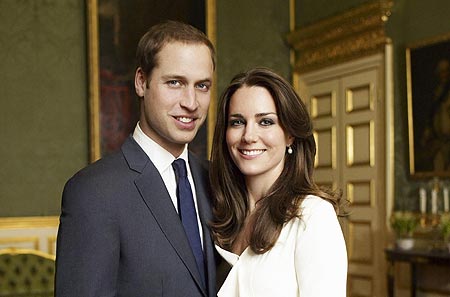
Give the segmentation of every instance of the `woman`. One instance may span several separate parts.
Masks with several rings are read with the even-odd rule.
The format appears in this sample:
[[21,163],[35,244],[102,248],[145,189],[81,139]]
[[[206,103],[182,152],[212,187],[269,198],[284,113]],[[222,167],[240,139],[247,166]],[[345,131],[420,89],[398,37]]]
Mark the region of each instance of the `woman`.
[[212,150],[210,176],[213,190],[213,210],[215,218],[211,226],[217,249],[223,258],[233,266],[218,294],[219,297],[243,296],[248,297],[280,296],[285,297],[297,296],[306,297],[346,297],[347,254],[344,239],[336,214],[340,200],[339,195],[319,189],[313,181],[312,177],[316,150],[311,121],[305,106],[289,83],[269,69],[257,68],[235,76],[220,99]]

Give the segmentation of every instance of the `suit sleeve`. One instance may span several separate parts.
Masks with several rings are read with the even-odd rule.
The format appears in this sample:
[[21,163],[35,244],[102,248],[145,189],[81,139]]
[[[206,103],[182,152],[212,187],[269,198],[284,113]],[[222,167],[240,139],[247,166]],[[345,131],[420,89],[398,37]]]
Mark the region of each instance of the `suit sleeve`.
[[345,243],[340,225],[335,212],[331,204],[324,200],[320,199],[315,199],[312,201],[306,201],[307,205],[302,216],[302,220],[305,225],[300,226],[297,241],[295,256],[295,265],[298,285],[301,297],[346,297],[347,255]]
[[65,186],[62,199],[62,207],[57,242],[56,274],[55,283],[55,297],[62,297],[103,297],[116,296],[119,259],[119,234],[117,224],[114,220],[113,208],[102,192],[104,185],[100,186],[85,178],[72,178]]

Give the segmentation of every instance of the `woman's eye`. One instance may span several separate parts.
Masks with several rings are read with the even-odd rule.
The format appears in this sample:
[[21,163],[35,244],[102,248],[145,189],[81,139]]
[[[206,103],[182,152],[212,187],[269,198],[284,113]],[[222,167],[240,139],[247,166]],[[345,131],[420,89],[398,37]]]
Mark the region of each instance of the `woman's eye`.
[[269,126],[274,124],[274,121],[271,119],[262,119],[260,122],[261,125],[264,126]]
[[230,126],[239,126],[244,124],[244,121],[239,119],[232,119],[234,120],[230,120],[229,123]]

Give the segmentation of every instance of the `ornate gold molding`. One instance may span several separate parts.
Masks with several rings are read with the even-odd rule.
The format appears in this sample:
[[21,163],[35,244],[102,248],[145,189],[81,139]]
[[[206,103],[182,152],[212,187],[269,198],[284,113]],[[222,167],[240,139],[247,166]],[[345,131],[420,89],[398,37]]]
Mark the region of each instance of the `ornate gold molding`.
[[29,249],[23,249],[11,248],[7,248],[9,249],[4,249],[0,251],[0,255],[7,254],[11,255],[30,254],[39,256],[44,258],[49,259],[54,261],[56,258],[56,256],[55,255],[46,253],[41,251]]
[[[211,90],[211,97],[207,121],[207,158],[209,159],[210,154],[212,146],[213,135],[216,122],[217,91],[217,64],[216,67],[216,71],[214,71],[213,84]],[[216,22],[216,0],[206,0],[206,31],[208,37],[216,48],[217,52],[217,34],[216,30],[217,26]]]
[[385,23],[390,15],[393,4],[391,0],[377,0],[347,11],[339,15],[328,18],[292,32],[287,35],[287,41],[296,52],[296,58],[294,68],[295,72],[301,73],[344,62],[357,58],[383,51],[385,45],[389,40],[385,31]]
[[[89,145],[90,149],[89,161],[93,162],[101,158],[100,137],[100,104],[99,59],[99,35],[98,12],[98,0],[86,0],[87,14],[88,53],[89,71]],[[214,83],[211,90],[211,99],[207,122],[207,157],[209,158],[212,142],[212,138],[214,131],[216,115],[216,106],[217,90],[216,83]],[[216,46],[216,0],[207,0],[205,9],[206,17],[206,33],[212,43]],[[214,82],[217,82],[216,73],[214,73]]]
[[[12,236],[10,237],[0,238],[0,245],[1,247],[8,246],[9,249],[11,247],[9,246],[14,246],[26,244],[31,245],[32,249],[36,250],[40,250],[39,237],[37,236],[30,236],[22,237]],[[0,248],[1,251],[4,248]]]
[[26,229],[30,228],[51,227],[58,227],[59,223],[59,216],[43,216],[41,217],[8,217],[0,218],[0,229]]
[[91,163],[97,160],[101,157],[100,142],[100,94],[99,71],[99,43],[98,14],[97,10],[98,6],[97,0],[86,0],[87,8],[88,55],[89,91],[89,143],[90,147],[89,154],[89,159]]

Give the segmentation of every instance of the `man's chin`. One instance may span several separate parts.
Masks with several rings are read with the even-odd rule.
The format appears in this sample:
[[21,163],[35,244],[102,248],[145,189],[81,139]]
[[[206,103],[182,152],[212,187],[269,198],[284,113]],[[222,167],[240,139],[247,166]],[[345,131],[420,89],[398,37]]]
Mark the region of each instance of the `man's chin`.
[[193,141],[198,131],[196,128],[194,131],[184,131],[178,135],[177,136],[174,142],[178,143],[179,144],[188,144]]

